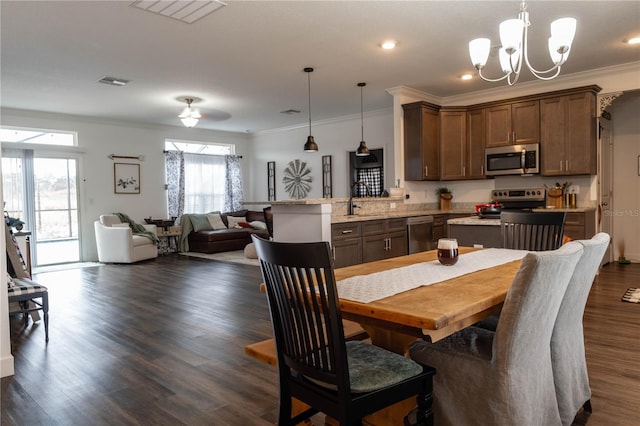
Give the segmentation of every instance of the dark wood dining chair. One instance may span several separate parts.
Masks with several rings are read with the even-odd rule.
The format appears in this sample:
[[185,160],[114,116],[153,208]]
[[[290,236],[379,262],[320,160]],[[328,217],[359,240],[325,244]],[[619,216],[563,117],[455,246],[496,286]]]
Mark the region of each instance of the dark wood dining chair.
[[[336,419],[341,426],[360,424],[363,417],[395,403],[417,395],[417,424],[432,425],[431,400],[433,369],[415,362],[403,356],[362,341],[345,341],[329,242],[291,243],[268,241],[253,235],[253,239],[260,263],[270,311],[278,358],[279,380],[279,425],[295,425],[319,412]],[[291,413],[291,397],[293,397],[312,407],[294,417]]]
[[500,218],[501,222],[501,229],[504,248],[536,251],[553,250],[557,249],[562,245],[562,241],[566,212],[536,212],[510,211],[503,211]]

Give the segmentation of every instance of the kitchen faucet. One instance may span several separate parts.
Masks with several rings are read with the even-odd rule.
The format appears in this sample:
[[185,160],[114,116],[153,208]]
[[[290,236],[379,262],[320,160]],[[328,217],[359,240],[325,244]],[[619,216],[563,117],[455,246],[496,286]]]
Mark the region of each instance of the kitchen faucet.
[[364,185],[366,189],[366,195],[368,196],[372,196],[371,189],[371,187],[366,182],[362,181],[358,181],[353,184],[352,184],[351,188],[349,201],[348,208],[348,215],[353,215],[354,213],[354,208],[360,208],[360,206],[354,205],[353,200],[353,191],[356,186],[360,184]]

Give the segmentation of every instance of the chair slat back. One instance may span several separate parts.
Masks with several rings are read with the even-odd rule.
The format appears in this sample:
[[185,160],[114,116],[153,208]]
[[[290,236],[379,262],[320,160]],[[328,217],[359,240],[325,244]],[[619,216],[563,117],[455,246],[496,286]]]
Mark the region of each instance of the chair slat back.
[[538,251],[554,250],[559,248],[562,244],[562,241],[566,212],[547,212],[543,213],[523,212],[509,212],[503,211],[501,214],[501,229],[504,248],[512,249]]
[[330,384],[348,391],[349,387],[344,334],[329,246],[328,242],[306,243],[284,243],[269,241],[252,236],[259,260],[268,299],[278,357],[279,366],[285,366],[304,376]]

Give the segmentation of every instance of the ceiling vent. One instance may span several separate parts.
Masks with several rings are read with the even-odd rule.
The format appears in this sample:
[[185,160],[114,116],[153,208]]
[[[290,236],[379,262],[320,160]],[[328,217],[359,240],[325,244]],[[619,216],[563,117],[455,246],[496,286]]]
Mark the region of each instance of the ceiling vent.
[[290,109],[279,112],[282,114],[286,114],[289,115],[298,114],[302,111],[294,109],[293,109]]
[[227,4],[221,1],[211,0],[137,0],[131,3],[131,6],[168,17],[176,19],[189,24],[193,23],[218,9],[227,5]]
[[125,86],[131,81],[125,79],[112,77],[108,76],[105,76],[101,78],[97,81],[100,83],[117,86]]

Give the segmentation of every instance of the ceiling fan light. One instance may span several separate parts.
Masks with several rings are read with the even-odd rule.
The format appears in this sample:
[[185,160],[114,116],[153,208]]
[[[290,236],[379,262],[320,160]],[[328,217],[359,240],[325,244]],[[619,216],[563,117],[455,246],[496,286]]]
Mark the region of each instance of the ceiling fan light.
[[509,55],[513,54],[515,51],[520,50],[524,28],[524,22],[519,19],[509,19],[502,22],[499,27],[500,38],[502,46]]
[[484,67],[488,59],[490,52],[490,39],[486,38],[478,38],[469,42],[469,51],[472,63],[476,68],[480,68]]
[[189,128],[193,127],[197,124],[199,120],[197,118],[193,117],[183,117],[185,118],[181,118],[181,120],[184,126]]

